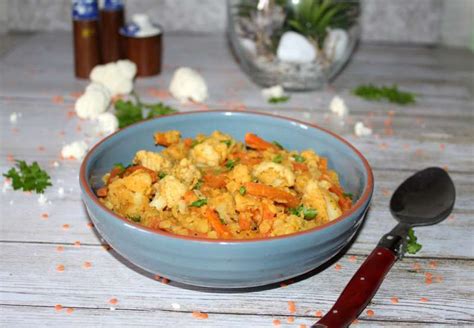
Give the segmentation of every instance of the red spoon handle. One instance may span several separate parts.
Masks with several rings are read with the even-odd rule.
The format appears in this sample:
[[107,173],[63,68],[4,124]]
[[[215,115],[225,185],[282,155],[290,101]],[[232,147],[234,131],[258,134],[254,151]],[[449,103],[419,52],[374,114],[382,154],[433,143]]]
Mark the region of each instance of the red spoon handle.
[[357,318],[373,297],[390,269],[397,258],[394,252],[386,248],[378,246],[371,253],[350,281],[330,311],[312,327],[325,327],[332,328],[347,327]]

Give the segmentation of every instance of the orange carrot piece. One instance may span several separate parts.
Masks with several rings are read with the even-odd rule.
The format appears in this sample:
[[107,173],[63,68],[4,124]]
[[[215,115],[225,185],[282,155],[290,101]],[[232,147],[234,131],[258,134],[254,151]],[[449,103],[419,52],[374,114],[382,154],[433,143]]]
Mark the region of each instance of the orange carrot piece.
[[213,229],[217,232],[218,236],[224,238],[230,238],[231,234],[227,227],[222,223],[217,213],[214,209],[208,208],[207,208],[204,214],[207,219],[211,225]]
[[198,198],[195,193],[191,190],[192,191],[188,191],[184,194],[184,198],[183,196],[185,202],[190,203],[195,201],[199,199]]
[[234,153],[233,153],[229,156],[233,159],[238,159],[241,164],[248,165],[254,165],[258,164],[262,162],[262,158],[259,156],[250,156],[250,154],[243,152],[236,152]]
[[263,203],[262,204],[262,219],[265,220],[273,220],[275,213],[272,212],[267,204]]
[[350,209],[352,204],[352,201],[344,195],[344,194],[341,187],[334,185],[330,187],[329,190],[330,191],[336,194],[339,198],[339,199],[338,203],[342,210],[344,212]]
[[225,175],[221,174],[217,175],[206,174],[203,178],[205,184],[210,187],[213,188],[224,188],[226,185],[226,179]]
[[240,213],[239,216],[238,223],[241,230],[250,230],[251,228],[251,220],[246,213]]
[[328,166],[327,159],[325,158],[320,158],[319,164],[319,168],[321,172],[325,173],[326,172],[328,167],[327,164]]
[[297,207],[299,203],[298,198],[287,192],[264,184],[252,182],[246,182],[245,185],[247,193],[251,195],[261,197],[265,197],[270,199],[274,201],[283,203],[290,207]]
[[118,176],[120,176],[121,173],[123,173],[123,169],[119,167],[114,167],[110,172],[109,179],[108,177],[107,186],[112,180],[112,179]]
[[166,133],[162,132],[157,132],[154,134],[155,144],[158,145],[164,146],[166,147],[170,146],[172,144],[168,139]]
[[247,146],[253,149],[260,150],[264,150],[272,148],[273,149],[279,149],[275,145],[271,143],[266,141],[255,134],[251,133],[246,133],[245,138],[245,142]]
[[296,171],[307,171],[309,170],[307,165],[303,163],[294,162],[293,165],[293,169]]
[[184,145],[189,148],[191,147],[193,143],[193,139],[191,138],[185,138],[183,141]]
[[127,176],[138,170],[143,170],[149,174],[152,179],[152,181],[153,183],[157,181],[158,179],[156,172],[143,166],[139,165],[134,165],[136,166],[132,166],[126,169],[124,173],[124,176]]
[[96,193],[98,197],[106,197],[108,192],[108,191],[107,187],[102,187],[98,189],[97,189]]

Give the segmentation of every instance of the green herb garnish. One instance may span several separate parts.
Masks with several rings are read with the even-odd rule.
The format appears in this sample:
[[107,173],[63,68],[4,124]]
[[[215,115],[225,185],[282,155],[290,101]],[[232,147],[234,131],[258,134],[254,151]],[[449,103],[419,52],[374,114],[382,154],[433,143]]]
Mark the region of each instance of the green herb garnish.
[[344,191],[343,196],[352,200],[353,198],[353,194],[351,193],[345,192]]
[[296,162],[301,163],[305,162],[305,158],[303,156],[296,154],[295,153],[292,157],[294,158]]
[[191,144],[191,148],[194,148],[197,144],[201,143],[201,142],[195,139],[193,139]]
[[229,148],[232,144],[232,141],[230,140],[222,140],[221,143],[223,143],[227,145]]
[[194,185],[192,189],[194,190],[198,190],[202,187],[203,183],[203,180],[199,179],[195,185]]
[[115,109],[116,113],[115,114],[118,120],[119,124],[119,128],[123,128],[130,125],[143,120],[142,110],[140,105],[136,104],[131,101],[119,100],[115,102]]
[[237,160],[232,160],[230,159],[226,161],[225,166],[225,167],[229,169],[233,169],[235,166],[237,162]]
[[33,162],[30,166],[24,161],[16,161],[16,165],[19,170],[12,168],[5,174],[3,176],[12,179],[12,186],[14,190],[22,189],[24,191],[34,191],[37,193],[43,193],[48,186],[52,186],[51,182],[50,177],[47,172],[41,169],[37,162]]
[[167,173],[160,171],[158,174],[158,176],[160,180],[164,178],[167,174]]
[[195,207],[201,207],[207,204],[207,202],[208,202],[206,198],[201,199],[197,200],[193,202],[188,206]]
[[141,222],[141,216],[139,215],[135,215],[137,216],[128,216],[128,218],[132,221],[137,223]]
[[415,95],[412,93],[400,91],[396,84],[391,87],[384,86],[378,87],[371,84],[367,85],[361,85],[354,89],[353,92],[356,95],[364,99],[372,101],[379,101],[386,100],[392,103],[396,103],[401,105],[405,105],[415,103]]
[[283,96],[279,97],[272,97],[268,99],[268,103],[274,104],[287,102],[290,98],[290,96]]
[[421,244],[417,243],[417,238],[413,229],[414,228],[410,228],[408,231],[408,237],[406,247],[406,251],[410,254],[416,254],[417,252],[421,250],[422,246]]
[[282,155],[280,154],[277,155],[271,160],[275,163],[281,163],[283,159]]
[[289,213],[300,217],[301,215],[306,220],[310,220],[315,218],[317,215],[317,210],[311,208],[307,208],[303,205],[301,205],[296,208],[289,209]]
[[279,149],[284,150],[284,148],[280,143],[276,141],[272,141],[272,145],[273,144],[279,148]]
[[239,189],[239,192],[242,196],[246,194],[246,188],[245,186],[241,186]]
[[159,103],[151,104],[144,104],[143,107],[149,109],[148,116],[147,114],[147,119],[149,119],[165,115],[171,114],[177,112],[177,110],[160,102]]

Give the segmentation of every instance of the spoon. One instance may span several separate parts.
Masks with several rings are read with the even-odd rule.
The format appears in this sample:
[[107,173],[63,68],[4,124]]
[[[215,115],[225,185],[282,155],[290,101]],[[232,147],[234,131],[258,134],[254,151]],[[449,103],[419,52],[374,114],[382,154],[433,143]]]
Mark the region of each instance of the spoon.
[[390,208],[392,214],[400,223],[389,233],[383,236],[379,243],[352,278],[334,305],[327,314],[311,327],[322,328],[348,327],[364,309],[373,297],[390,269],[397,259],[404,255],[409,228],[419,226],[434,225],[444,220],[452,211],[455,200],[455,190],[453,182],[445,170],[437,167],[430,167],[418,172],[403,182],[391,197]]

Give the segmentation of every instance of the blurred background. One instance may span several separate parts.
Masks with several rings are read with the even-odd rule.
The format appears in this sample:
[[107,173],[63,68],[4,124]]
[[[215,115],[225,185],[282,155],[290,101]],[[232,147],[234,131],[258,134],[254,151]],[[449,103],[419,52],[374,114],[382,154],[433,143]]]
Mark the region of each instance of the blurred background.
[[[362,10],[361,20],[362,32],[361,41],[382,42],[413,43],[429,45],[442,45],[474,49],[474,0],[361,0]],[[160,23],[166,32],[220,33],[224,33],[226,28],[226,0],[127,0],[127,16],[142,12],[147,12],[153,20]],[[71,30],[70,8],[71,0],[0,0],[0,33],[64,30]]]

